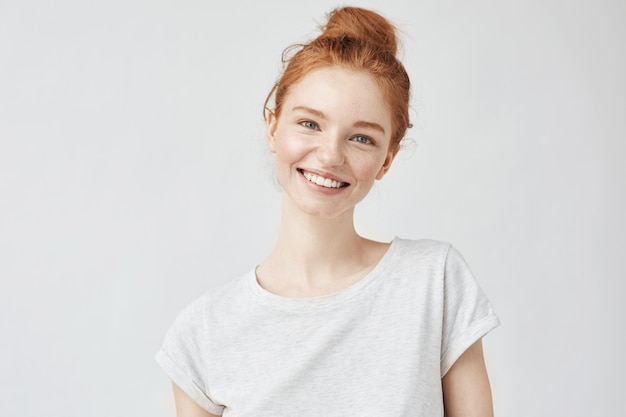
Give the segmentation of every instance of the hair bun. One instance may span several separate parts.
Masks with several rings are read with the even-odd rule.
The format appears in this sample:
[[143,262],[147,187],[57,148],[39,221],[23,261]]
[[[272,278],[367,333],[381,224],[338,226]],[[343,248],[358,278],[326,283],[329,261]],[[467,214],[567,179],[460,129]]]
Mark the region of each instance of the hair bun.
[[[289,47],[283,52],[284,71],[274,85],[264,102],[264,116],[271,113],[273,117],[278,118],[290,88],[301,80],[311,71],[320,68],[338,66],[357,71],[366,71],[377,83],[392,118],[392,129],[389,149],[396,152],[410,124],[409,118],[410,80],[405,68],[397,57],[398,43],[395,26],[376,12],[354,7],[345,7],[336,9],[327,15],[327,23],[321,27],[322,33],[310,42]],[[273,98],[273,110],[268,104]]]
[[382,16],[371,11],[355,7],[344,7],[333,10],[328,16],[328,19],[319,38],[336,38],[347,37],[362,40],[390,53],[395,56],[397,51],[398,44],[396,34],[395,27]]

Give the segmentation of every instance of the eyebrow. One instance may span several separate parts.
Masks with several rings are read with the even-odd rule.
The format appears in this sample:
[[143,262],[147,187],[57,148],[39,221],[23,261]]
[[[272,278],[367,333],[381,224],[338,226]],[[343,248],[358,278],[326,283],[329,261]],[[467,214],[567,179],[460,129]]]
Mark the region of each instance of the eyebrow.
[[[355,122],[352,126],[359,128],[367,128],[377,130],[385,134],[385,130],[380,124],[372,122],[364,121],[360,120]],[[327,116],[321,111],[305,106],[296,106],[291,110],[295,111],[298,110],[307,112],[312,114],[322,119],[327,119]]]

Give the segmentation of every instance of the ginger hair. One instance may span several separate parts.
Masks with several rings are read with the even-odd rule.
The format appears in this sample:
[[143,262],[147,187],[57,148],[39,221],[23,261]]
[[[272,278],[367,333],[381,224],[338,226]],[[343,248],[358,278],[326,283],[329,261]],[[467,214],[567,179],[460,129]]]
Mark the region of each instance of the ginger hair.
[[[267,96],[264,107],[264,118],[267,111],[272,111],[277,118],[280,114],[282,105],[290,87],[301,80],[311,71],[319,68],[338,65],[351,69],[367,71],[376,81],[390,110],[392,118],[392,127],[390,147],[396,152],[407,130],[411,125],[409,119],[410,79],[401,62],[396,58],[398,44],[395,27],[386,19],[374,11],[353,7],[344,7],[333,10],[328,16],[327,22],[322,28],[322,33],[309,43],[294,45],[285,49],[283,53],[283,72]],[[274,109],[270,110],[268,106],[273,97]]]

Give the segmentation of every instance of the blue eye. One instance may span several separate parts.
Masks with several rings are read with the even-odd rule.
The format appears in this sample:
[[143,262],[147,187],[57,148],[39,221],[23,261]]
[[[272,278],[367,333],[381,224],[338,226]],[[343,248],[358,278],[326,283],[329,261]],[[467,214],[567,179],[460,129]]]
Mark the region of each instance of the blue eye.
[[371,139],[365,136],[356,136],[352,138],[353,141],[364,144],[371,144],[373,143]]
[[318,129],[318,127],[314,122],[310,121],[303,121],[299,123],[304,127],[310,129]]

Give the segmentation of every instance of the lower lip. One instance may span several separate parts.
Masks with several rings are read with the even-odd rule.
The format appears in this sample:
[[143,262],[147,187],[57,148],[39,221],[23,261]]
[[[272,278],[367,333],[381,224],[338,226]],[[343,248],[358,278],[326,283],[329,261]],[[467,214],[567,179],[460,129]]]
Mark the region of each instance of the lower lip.
[[301,178],[306,184],[309,187],[317,192],[322,193],[328,195],[335,195],[339,193],[344,192],[342,191],[349,187],[347,186],[336,188],[324,187],[310,181],[305,177],[303,172],[299,171],[298,172]]

